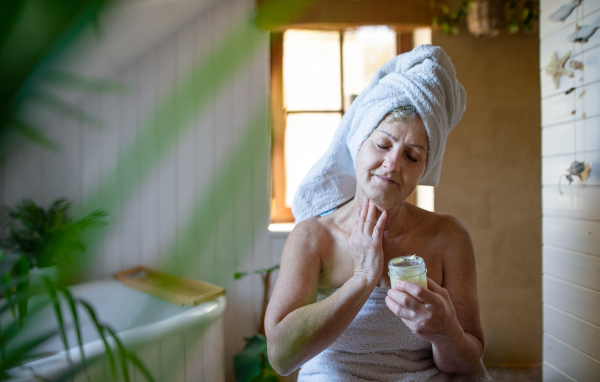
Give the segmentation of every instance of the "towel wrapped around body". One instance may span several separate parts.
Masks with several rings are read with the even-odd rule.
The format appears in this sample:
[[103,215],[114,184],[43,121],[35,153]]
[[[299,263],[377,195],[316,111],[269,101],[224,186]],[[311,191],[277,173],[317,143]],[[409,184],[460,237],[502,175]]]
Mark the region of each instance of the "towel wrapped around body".
[[358,152],[363,143],[386,115],[399,106],[412,105],[421,118],[427,131],[429,146],[426,169],[419,184],[437,186],[441,170],[442,157],[449,132],[460,120],[466,108],[466,94],[464,88],[457,80],[455,71],[450,59],[440,47],[423,43],[409,52],[398,55],[381,67],[365,90],[357,97],[344,115],[327,151],[311,169],[298,188],[292,204],[292,211],[297,223],[308,218],[317,216],[346,202],[354,197],[356,190],[355,163]]
[[[482,362],[473,374],[466,375],[454,375],[442,372],[436,366],[433,360],[432,347],[430,342],[412,333],[402,320],[391,312],[384,301],[389,287],[376,287],[371,295],[350,325],[331,346],[304,364],[299,373],[298,382],[364,382],[368,381],[389,382],[427,381],[432,382],[473,382],[490,381],[487,372]],[[318,302],[334,293],[337,289],[319,290]]]

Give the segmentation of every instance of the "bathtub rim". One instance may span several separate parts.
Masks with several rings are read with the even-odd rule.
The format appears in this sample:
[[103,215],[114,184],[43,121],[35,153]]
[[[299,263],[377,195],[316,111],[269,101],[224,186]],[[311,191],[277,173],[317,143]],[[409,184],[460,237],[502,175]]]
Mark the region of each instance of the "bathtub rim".
[[[223,316],[227,305],[226,296],[222,295],[215,299],[200,304],[178,314],[154,323],[142,325],[119,332],[118,335],[128,350],[136,350],[143,347],[144,343],[152,343],[179,332],[185,331],[197,326],[206,326]],[[11,378],[23,378],[32,377],[32,373],[25,367],[37,369],[52,369],[61,370],[70,366],[67,360],[67,349],[63,350],[50,356],[32,361],[23,365],[15,367],[6,371]],[[83,349],[87,359],[105,352],[104,342],[100,338],[84,344]],[[73,346],[68,351],[70,357],[73,363],[77,364],[81,362],[81,354],[78,346]],[[106,279],[73,285],[68,288],[94,284],[114,283],[126,286],[115,279]],[[111,338],[106,339],[112,350],[116,349],[116,342]]]

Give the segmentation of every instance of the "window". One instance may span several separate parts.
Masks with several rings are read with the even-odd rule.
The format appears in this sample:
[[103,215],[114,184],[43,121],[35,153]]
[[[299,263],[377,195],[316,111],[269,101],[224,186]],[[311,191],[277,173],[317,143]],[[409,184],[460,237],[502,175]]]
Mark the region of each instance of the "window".
[[271,98],[273,138],[272,163],[272,190],[271,223],[290,223],[294,221],[290,208],[296,189],[314,163],[325,153],[345,111],[357,95],[368,85],[376,71],[399,52],[412,50],[413,33],[398,33],[385,26],[371,26],[342,30],[306,30],[290,29],[282,33],[271,33]]

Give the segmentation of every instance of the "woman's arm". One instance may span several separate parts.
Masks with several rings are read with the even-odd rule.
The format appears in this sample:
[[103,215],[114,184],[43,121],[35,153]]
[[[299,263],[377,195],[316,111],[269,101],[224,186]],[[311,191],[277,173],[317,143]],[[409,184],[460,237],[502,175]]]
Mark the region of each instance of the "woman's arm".
[[362,215],[359,208],[357,224],[349,241],[351,248],[358,256],[355,261],[354,274],[340,289],[326,299],[315,303],[321,268],[321,260],[318,249],[328,247],[323,242],[323,227],[313,221],[301,222],[289,236],[284,249],[280,271],[267,311],[265,322],[269,360],[273,368],[281,375],[288,375],[296,369],[331,345],[343,332],[358,313],[370,295],[382,273],[383,253],[381,248],[382,228],[385,221],[385,214],[375,223],[375,206],[363,209]]
[[446,372],[465,374],[474,371],[483,355],[484,341],[479,315],[479,309],[474,252],[468,232],[457,219],[447,217],[444,221],[447,223],[443,240],[444,246],[443,287],[439,286],[432,280],[428,279],[428,290],[408,282],[397,283],[396,288],[389,291],[386,300],[388,307],[403,320],[411,330],[432,343],[434,361],[439,369]]

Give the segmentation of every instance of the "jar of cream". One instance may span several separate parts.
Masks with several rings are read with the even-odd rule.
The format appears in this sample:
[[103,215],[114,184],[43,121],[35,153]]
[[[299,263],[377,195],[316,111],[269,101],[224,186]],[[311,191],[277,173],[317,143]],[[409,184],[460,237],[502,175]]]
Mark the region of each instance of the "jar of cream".
[[396,282],[403,281],[408,281],[416,284],[428,289],[427,286],[426,268],[424,259],[416,255],[398,257],[391,259],[388,264],[391,287],[393,289]]

